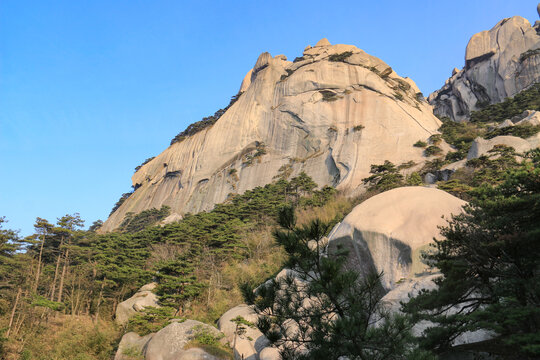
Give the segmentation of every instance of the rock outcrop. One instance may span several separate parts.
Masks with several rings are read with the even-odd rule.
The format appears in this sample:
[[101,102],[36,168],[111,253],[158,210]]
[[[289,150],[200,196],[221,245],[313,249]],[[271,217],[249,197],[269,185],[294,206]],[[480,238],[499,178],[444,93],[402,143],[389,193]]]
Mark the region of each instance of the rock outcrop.
[[181,322],[174,321],[156,333],[152,333],[142,337],[133,332],[128,333],[123,336],[116,354],[115,360],[127,360],[135,358],[140,358],[146,360],[217,360],[219,359],[207,353],[203,349],[197,348],[193,348],[185,349],[186,345],[193,339],[199,329],[203,329],[208,332],[216,336],[223,336],[218,330],[213,327],[194,320],[188,320]]
[[362,179],[369,175],[370,166],[389,160],[397,164],[412,160],[420,164],[424,159],[421,149],[412,146],[417,140],[425,140],[438,130],[440,123],[412,80],[398,76],[386,63],[351,45],[332,45],[324,38],[314,47],[307,47],[302,56],[291,63],[282,55],[273,57],[268,53],[262,54],[242,82],[242,95],[215,124],[172,145],[138,170],[132,178],[135,191],[106,221],[100,231],[110,231],[118,227],[128,212],[138,213],[146,209],[170,206],[172,212],[181,214],[211,209],[217,203],[223,202],[230,193],[242,193],[257,186],[265,185],[286,174],[294,176],[305,170],[319,186],[332,185],[350,195],[362,191]]
[[519,92],[540,81],[540,25],[531,26],[530,22],[519,15],[499,21],[490,31],[483,31],[472,36],[466,48],[465,65],[463,69],[459,71],[454,70],[444,86],[429,96],[429,101],[434,107],[435,115],[446,116],[455,121],[462,121],[467,119],[471,111],[479,110],[486,105],[500,102],[506,98],[511,97]]
[[426,250],[434,238],[440,237],[440,231],[439,226],[447,224],[443,217],[448,219],[454,214],[460,213],[465,202],[441,190],[424,187],[404,187],[390,190],[375,196],[358,205],[348,214],[329,239],[328,252],[330,256],[340,246],[349,250],[349,258],[347,266],[363,275],[373,271],[383,272],[382,285],[388,291],[394,289],[401,283],[409,279],[414,279],[428,270],[428,266],[421,262],[420,256],[421,250]]
[[151,291],[158,285],[155,283],[150,283],[140,288],[133,296],[126,300],[118,304],[115,315],[115,319],[118,324],[124,324],[128,322],[129,318],[146,307],[159,307],[158,301],[158,297]]
[[[258,317],[252,307],[247,305],[238,305],[224,313],[218,322],[218,327],[220,331],[224,333],[226,338],[233,348],[235,358],[247,360],[259,360],[260,354],[266,347],[270,345],[269,341],[256,326]],[[244,329],[240,335],[237,331],[237,323],[232,320],[240,317],[253,325],[246,324],[242,325]],[[267,350],[264,356],[266,359],[279,360],[279,357],[271,358],[272,350]]]
[[467,160],[474,159],[486,154],[497,145],[503,145],[514,148],[518,153],[523,153],[537,146],[534,146],[528,141],[519,137],[511,136],[498,136],[491,139],[487,139],[478,138],[474,140],[469,151],[467,156]]
[[[434,289],[436,284],[432,281],[441,275],[421,261],[421,251],[427,250],[434,238],[440,238],[440,227],[454,215],[461,213],[465,202],[441,190],[424,187],[403,187],[384,192],[369,199],[355,207],[345,218],[330,237],[328,248],[329,256],[341,244],[350,251],[347,266],[363,274],[373,271],[383,272],[382,284],[386,291],[381,301],[388,310],[399,313],[401,302],[407,302],[410,296],[415,296],[423,289]],[[455,345],[478,342],[491,338],[493,334],[483,330],[466,332],[451,343]],[[413,332],[419,336],[431,323],[423,321],[413,327]],[[453,308],[449,312],[460,310]]]

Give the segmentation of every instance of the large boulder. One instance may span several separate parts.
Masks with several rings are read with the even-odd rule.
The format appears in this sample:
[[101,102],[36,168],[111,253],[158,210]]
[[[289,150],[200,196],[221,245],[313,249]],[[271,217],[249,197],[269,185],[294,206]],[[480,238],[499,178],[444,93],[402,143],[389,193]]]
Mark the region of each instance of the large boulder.
[[154,360],[219,360],[216,357],[209,354],[202,349],[198,348],[194,348],[184,349],[189,342],[193,340],[198,331],[203,330],[217,337],[223,336],[223,334],[213,327],[195,320],[188,320],[181,322],[175,321],[160,330],[156,333],[152,333],[142,337],[133,332],[128,333],[123,336],[116,354],[115,360],[131,360],[135,359]]
[[451,215],[460,213],[465,202],[441,190],[424,187],[403,187],[384,192],[365,201],[354,208],[345,218],[329,239],[328,252],[331,256],[341,246],[349,250],[348,267],[364,275],[374,271],[383,272],[382,285],[388,291],[396,288],[399,284],[408,279],[413,279],[427,271],[428,267],[421,260],[420,255],[422,250],[426,250],[436,237],[440,237],[440,226],[445,225]]
[[[401,302],[407,302],[411,296],[417,295],[420,291],[434,289],[436,285],[434,280],[441,275],[435,270],[428,267],[421,260],[421,252],[428,249],[434,238],[441,238],[440,229],[452,216],[462,213],[465,202],[441,190],[424,187],[403,187],[384,192],[369,199],[354,208],[329,239],[329,255],[341,244],[350,250],[347,266],[357,271],[362,275],[372,271],[383,272],[382,284],[386,291],[381,301],[387,309],[393,312],[400,312]],[[466,332],[453,341],[453,345],[479,342],[490,338],[494,335],[488,331],[481,330],[473,332]],[[415,325],[413,331],[417,336],[433,324],[425,321]],[[457,312],[460,308],[451,308],[448,312]]]
[[176,357],[172,358],[175,360],[218,360],[220,359],[216,357],[199,348],[191,348],[184,351]]
[[156,333],[147,344],[145,355],[145,360],[175,360],[185,351],[184,348],[193,338],[199,329],[203,329],[218,337],[221,333],[216,328],[194,320],[188,320],[181,322],[173,322]]
[[514,148],[518,153],[522,153],[528,151],[534,147],[530,142],[525,139],[513,136],[498,136],[491,139],[487,139],[478,138],[474,140],[468,153],[467,158],[469,160],[485,155],[497,145],[503,145]]
[[[223,332],[232,347],[235,354],[235,358],[247,360],[258,360],[261,351],[270,344],[267,338],[256,327],[258,316],[251,306],[242,304],[231,309],[222,315],[218,322],[218,329]],[[244,324],[242,334],[237,334],[237,324],[231,320],[240,317],[254,325],[250,326]]]
[[465,67],[460,71],[453,71],[452,75],[441,89],[436,91],[429,96],[429,101],[434,107],[435,115],[446,116],[455,121],[462,121],[468,118],[471,111],[477,111],[487,104],[497,103],[514,95],[540,81],[540,44],[539,25],[532,26],[525,18],[518,16],[500,20],[490,31],[483,31],[472,36],[466,48],[465,57]]
[[122,325],[128,322],[129,318],[142,310],[147,307],[159,307],[158,301],[158,297],[153,293],[153,289],[158,285],[155,283],[150,283],[140,288],[133,296],[126,300],[118,304],[116,311],[116,315],[115,319],[117,323]]
[[146,351],[146,347],[148,343],[154,335],[153,333],[144,336],[140,336],[134,332],[129,332],[124,335],[121,340],[118,347],[114,360],[131,360],[135,358],[142,358]]

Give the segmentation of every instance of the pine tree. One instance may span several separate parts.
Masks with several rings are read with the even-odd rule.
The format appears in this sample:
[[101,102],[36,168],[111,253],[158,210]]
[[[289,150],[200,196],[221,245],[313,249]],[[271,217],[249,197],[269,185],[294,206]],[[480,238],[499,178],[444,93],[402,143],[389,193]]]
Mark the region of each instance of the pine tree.
[[347,254],[342,251],[328,258],[324,253],[325,238],[330,226],[317,220],[300,228],[295,226],[294,211],[293,207],[284,207],[280,213],[280,223],[284,230],[277,230],[274,234],[277,243],[284,247],[289,256],[287,266],[291,269],[288,276],[265,283],[253,291],[249,285],[243,285],[243,291],[247,302],[255,305],[255,309],[261,315],[258,327],[274,345],[279,347],[282,359],[336,359],[343,357],[350,359],[430,359],[429,354],[415,350],[410,331],[411,325],[405,317],[391,314],[384,309],[380,301],[383,291],[380,282],[380,274],[372,274],[365,278],[360,278],[357,272],[347,270],[343,267]]
[[454,339],[464,332],[485,329],[495,333],[495,339],[485,344],[478,344],[477,350],[486,350],[503,354],[511,354],[521,359],[540,357],[540,170],[535,163],[526,163],[519,169],[508,173],[505,181],[497,186],[484,185],[475,190],[476,198],[463,215],[455,216],[441,232],[444,238],[435,242],[436,251],[426,254],[426,260],[441,271],[443,276],[437,280],[438,289],[425,291],[405,305],[404,310],[415,315],[417,320],[429,320],[436,325],[427,329],[422,340],[423,346],[443,352],[450,348]]

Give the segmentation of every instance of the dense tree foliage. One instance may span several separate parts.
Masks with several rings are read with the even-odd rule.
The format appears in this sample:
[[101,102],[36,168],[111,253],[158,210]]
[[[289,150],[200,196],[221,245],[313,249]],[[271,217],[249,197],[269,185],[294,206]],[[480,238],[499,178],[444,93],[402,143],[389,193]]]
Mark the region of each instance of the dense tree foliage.
[[407,176],[404,176],[401,172],[401,170],[409,168],[417,164],[411,161],[397,166],[386,159],[383,164],[379,165],[371,165],[370,173],[374,174],[362,180],[368,186],[368,190],[372,192],[381,192],[402,186],[416,186],[422,184],[422,180],[418,172],[414,172]]
[[512,98],[508,98],[501,103],[490,105],[479,111],[472,112],[470,118],[470,122],[499,122],[520,114],[525,110],[540,110],[540,84],[535,84],[528,89],[524,90],[517,94]]
[[126,213],[125,217],[120,226],[120,230],[131,233],[140,231],[144,229],[148,226],[154,225],[158,222],[166,218],[170,213],[170,207],[164,205],[159,209],[154,208],[145,210],[137,214],[130,212]]
[[[485,329],[493,332],[495,340],[487,343],[483,349],[521,359],[536,358],[540,357],[540,221],[540,178],[539,157],[537,151],[528,155],[532,160],[506,171],[504,178],[498,185],[484,182],[474,189],[474,196],[465,213],[454,217],[442,231],[443,238],[435,241],[435,251],[426,254],[427,261],[440,270],[443,276],[437,280],[438,289],[425,291],[405,305],[405,310],[417,318],[432,321],[436,326],[427,329],[422,342],[425,347],[443,352],[449,348],[456,337],[466,331]],[[482,344],[477,348],[482,351]]]
[[[161,226],[153,226],[169,213],[169,208],[153,209],[127,217],[120,231],[103,234],[95,233],[98,223],[88,231],[81,230],[83,223],[78,214],[62,216],[55,225],[42,218],[36,219],[35,234],[21,240],[15,231],[0,229],[0,344],[9,343],[11,353],[36,355],[27,342],[52,325],[59,315],[63,316],[93,318],[94,324],[106,324],[112,317],[117,304],[133,294],[140,286],[151,281],[158,281],[157,293],[161,302],[170,313],[147,314],[138,320],[136,328],[144,330],[147,325],[154,329],[165,322],[162,318],[183,315],[194,303],[203,301],[200,297],[211,286],[216,286],[213,277],[232,261],[244,261],[254,254],[247,239],[256,230],[274,224],[279,208],[288,203],[304,206],[322,206],[335,195],[335,190],[327,187],[316,191],[317,185],[304,172],[288,181],[282,180],[251,190],[241,195],[231,195],[225,203],[216,205],[212,211],[185,215],[182,221]],[[151,324],[144,325],[147,318],[158,319]],[[0,226],[5,223],[1,217]],[[265,274],[264,268],[258,272]]]

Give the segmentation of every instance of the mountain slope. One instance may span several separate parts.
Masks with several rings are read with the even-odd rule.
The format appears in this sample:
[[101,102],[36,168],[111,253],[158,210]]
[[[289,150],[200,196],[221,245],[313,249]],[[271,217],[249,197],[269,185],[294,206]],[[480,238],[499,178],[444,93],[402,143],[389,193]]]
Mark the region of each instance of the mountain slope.
[[417,141],[426,139],[437,131],[440,123],[412,80],[400,77],[384,62],[351,45],[332,45],[324,38],[314,47],[307,47],[302,57],[293,62],[287,61],[283,54],[273,57],[268,53],[262,53],[242,83],[242,95],[214,124],[172,145],[138,170],[131,179],[136,190],[105,222],[102,231],[111,231],[119,226],[128,212],[138,213],[146,209],[169,205],[173,212],[180,214],[211,209],[217,203],[223,202],[230,193],[239,193],[271,182],[280,177],[287,177],[305,171],[319,186],[332,185],[348,194],[358,193],[363,178],[368,176],[371,164],[377,164],[389,160],[398,164],[412,160],[418,162],[423,160],[422,150],[412,146]]

